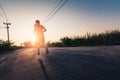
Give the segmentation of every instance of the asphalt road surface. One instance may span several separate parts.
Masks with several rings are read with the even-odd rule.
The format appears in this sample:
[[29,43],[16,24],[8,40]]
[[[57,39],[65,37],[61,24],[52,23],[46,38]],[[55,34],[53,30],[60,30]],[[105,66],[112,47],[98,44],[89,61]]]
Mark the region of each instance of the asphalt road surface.
[[13,51],[5,52],[5,54],[4,55],[0,53],[0,80],[120,80],[120,46],[99,46],[95,47],[79,47],[53,48],[49,48],[50,52],[49,54],[46,54],[44,49],[41,49],[41,54],[39,55],[37,54],[37,50],[34,48],[29,48],[21,49]]

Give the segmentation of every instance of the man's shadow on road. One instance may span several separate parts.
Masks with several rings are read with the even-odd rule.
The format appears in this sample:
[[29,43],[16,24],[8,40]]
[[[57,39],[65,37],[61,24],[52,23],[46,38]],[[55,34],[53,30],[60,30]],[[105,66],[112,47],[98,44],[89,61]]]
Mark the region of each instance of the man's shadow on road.
[[43,60],[42,59],[38,59],[39,62],[42,69],[45,80],[50,80],[49,76],[47,72],[43,63]]

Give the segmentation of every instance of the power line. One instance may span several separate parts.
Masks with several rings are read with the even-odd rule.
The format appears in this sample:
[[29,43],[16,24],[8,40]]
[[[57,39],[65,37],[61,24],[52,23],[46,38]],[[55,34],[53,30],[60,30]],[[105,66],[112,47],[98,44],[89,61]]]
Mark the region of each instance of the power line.
[[55,11],[52,15],[51,13],[51,15],[47,20],[46,22],[48,22],[59,10],[65,5],[68,0],[65,0]]
[[8,19],[3,7],[2,6],[0,3],[0,7],[6,19],[6,24],[5,22],[2,24],[6,25],[7,33],[8,43],[10,43],[9,34],[9,25],[11,25],[11,23],[8,23]]
[[[2,11],[0,11],[0,15],[1,17],[0,19],[3,23],[4,20],[3,19],[4,17]],[[1,7],[1,3],[0,6],[0,10],[2,10]]]
[[45,21],[44,24],[48,22],[60,9],[69,1],[67,0],[61,0],[55,7],[48,15],[45,19],[47,19],[43,21]]
[[2,13],[0,11],[0,16],[3,17]]
[[8,20],[7,16],[2,5],[0,3],[0,7],[6,19],[7,20]]
[[54,12],[53,10],[52,13],[47,17],[46,22],[47,23],[59,10],[65,5],[68,0],[60,0],[62,1],[58,3],[58,5],[54,8]]
[[43,21],[43,22],[55,11],[62,2],[64,0],[60,0],[59,2],[53,9],[46,17]]

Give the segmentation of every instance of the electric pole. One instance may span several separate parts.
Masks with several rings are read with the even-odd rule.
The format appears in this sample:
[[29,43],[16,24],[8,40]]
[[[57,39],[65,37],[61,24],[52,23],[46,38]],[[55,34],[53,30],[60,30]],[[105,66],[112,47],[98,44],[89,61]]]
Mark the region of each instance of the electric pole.
[[8,43],[10,43],[9,38],[9,25],[11,25],[11,23],[7,23],[7,22],[2,24],[7,25],[6,30],[7,28],[7,33]]

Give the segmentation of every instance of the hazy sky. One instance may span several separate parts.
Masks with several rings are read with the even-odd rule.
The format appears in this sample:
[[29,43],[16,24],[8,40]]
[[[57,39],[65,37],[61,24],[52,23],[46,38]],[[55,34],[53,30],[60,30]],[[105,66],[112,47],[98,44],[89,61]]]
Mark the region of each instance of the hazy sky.
[[[68,0],[68,1],[61,10],[50,19],[49,22],[45,23],[44,26],[46,27],[47,31],[48,32],[45,32],[46,41],[56,41],[65,36],[78,36],[84,35],[88,32],[97,33],[103,32],[106,30],[111,30],[120,29],[120,0]],[[8,18],[8,21],[12,23],[10,26],[10,40],[17,42],[20,42],[33,40],[34,36],[33,31],[34,27],[32,26],[35,24],[35,20],[38,19],[40,20],[42,24],[44,23],[43,21],[46,17],[53,9],[58,3],[61,0],[0,0],[0,4],[1,3]],[[0,39],[2,39],[6,40],[6,29],[0,28]],[[3,22],[5,22],[5,16],[2,14],[3,16],[3,18],[0,14],[0,26],[4,27]],[[1,7],[0,9],[0,13],[3,13],[2,12]]]

